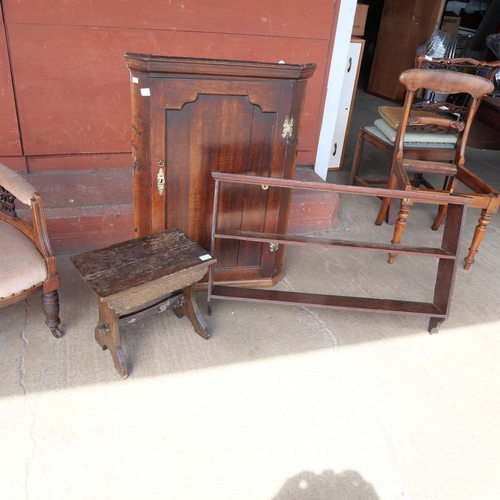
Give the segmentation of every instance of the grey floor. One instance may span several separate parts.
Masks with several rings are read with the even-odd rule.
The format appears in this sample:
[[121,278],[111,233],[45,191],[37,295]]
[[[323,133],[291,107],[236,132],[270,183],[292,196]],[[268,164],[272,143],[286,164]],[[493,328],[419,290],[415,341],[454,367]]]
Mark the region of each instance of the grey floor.
[[[187,319],[177,319],[170,311],[123,329],[123,344],[132,375],[124,382],[117,376],[108,353],[100,350],[92,335],[97,319],[96,301],[71,264],[68,255],[60,255],[62,339],[54,339],[44,325],[39,296],[0,310],[0,499],[156,499],[271,500],[275,499],[396,500],[491,500],[500,499],[500,362],[500,306],[497,294],[500,277],[500,216],[494,217],[475,263],[470,270],[458,269],[451,314],[436,336],[427,334],[427,318],[219,301],[214,301],[213,316],[205,316],[213,337],[207,342],[196,335]],[[419,300],[431,298],[436,268],[430,260],[399,256],[389,267],[385,255],[287,248],[285,279],[277,286],[283,289]],[[340,211],[341,228],[329,233],[332,237],[388,242],[392,228],[372,225],[379,201],[342,196]],[[346,183],[357,129],[375,119],[379,99],[358,91],[344,170],[330,173],[329,182]],[[418,244],[438,244],[441,233],[429,230],[434,211],[421,206],[413,208],[405,238]],[[500,189],[499,152],[468,151],[468,166]],[[387,158],[367,149],[364,165],[370,171],[387,169]],[[479,212],[469,211],[460,257],[465,255]],[[198,293],[198,302],[205,313],[205,292]]]

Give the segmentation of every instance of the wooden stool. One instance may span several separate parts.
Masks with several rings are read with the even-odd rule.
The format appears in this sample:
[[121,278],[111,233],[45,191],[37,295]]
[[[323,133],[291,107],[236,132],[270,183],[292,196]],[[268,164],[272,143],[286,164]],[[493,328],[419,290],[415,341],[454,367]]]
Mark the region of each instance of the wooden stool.
[[101,249],[80,254],[72,257],[72,261],[84,280],[98,296],[99,314],[98,324],[95,330],[95,337],[102,349],[109,349],[116,369],[123,379],[128,378],[128,371],[121,345],[119,329],[119,322],[130,322],[171,308],[178,317],[187,316],[198,334],[205,339],[209,338],[207,326],[200,312],[195,299],[194,284],[204,276],[208,269],[216,260],[178,229],[170,229],[153,235],[130,240]]

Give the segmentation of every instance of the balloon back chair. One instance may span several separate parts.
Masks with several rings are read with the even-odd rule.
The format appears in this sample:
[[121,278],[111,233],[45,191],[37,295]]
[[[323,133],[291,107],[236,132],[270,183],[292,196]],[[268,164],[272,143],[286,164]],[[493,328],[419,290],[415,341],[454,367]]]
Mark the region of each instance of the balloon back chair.
[[[426,189],[435,189],[423,179],[425,174],[436,174],[444,176],[444,187],[440,193],[458,194],[473,198],[469,208],[478,208],[482,210],[465,263],[465,269],[469,269],[481,243],[492,215],[499,209],[499,192],[490,186],[464,167],[466,143],[472,122],[484,95],[492,92],[493,86],[490,80],[479,76],[449,71],[422,69],[413,69],[401,73],[399,80],[406,88],[406,98],[401,114],[401,119],[397,130],[387,188],[392,189],[401,189],[409,192],[407,197],[402,200],[395,225],[393,244],[400,244],[411,205],[411,191],[418,191],[422,185]],[[455,153],[453,162],[445,162],[408,158],[405,147],[405,135],[408,123],[422,127],[439,127],[443,132],[456,134]],[[416,92],[422,87],[441,94],[468,94],[468,105],[463,119],[452,119],[434,114],[419,116],[409,116]],[[375,224],[380,225],[385,218],[391,201],[386,197],[382,202]],[[432,228],[438,229],[446,214],[446,206],[440,206]],[[389,263],[393,262],[395,256],[390,254]],[[411,172],[413,179],[408,178]]]
[[[362,127],[359,131],[354,155],[349,184],[367,186],[387,183],[387,177],[383,179],[373,179],[359,174],[365,142],[373,146],[387,155],[392,156],[394,151],[394,144],[398,127],[400,122],[402,110],[401,106],[380,106],[378,110],[380,115],[373,125]],[[410,123],[405,135],[405,157],[423,160],[450,161],[455,160],[457,134],[444,131],[439,127],[421,127],[418,123]],[[500,61],[481,61],[469,58],[432,58],[421,54],[416,57],[415,65],[417,69],[423,69],[444,70],[459,73],[473,74],[494,81],[500,68]],[[426,93],[419,98],[415,98],[412,107],[411,116],[418,117],[432,116],[429,113],[447,114],[460,120],[464,117],[470,101],[460,94],[453,95],[434,93],[431,89],[427,89]],[[388,221],[394,224],[394,218],[390,216]]]
[[[6,166],[0,163],[0,307],[6,306],[24,299],[41,290],[42,294],[42,304],[46,319],[46,323],[55,337],[59,338],[63,335],[59,328],[59,300],[58,296],[59,278],[57,270],[56,259],[52,252],[48,236],[43,208],[42,200],[31,184],[20,175]],[[15,203],[16,199],[30,208],[31,218],[21,218],[17,215]]]

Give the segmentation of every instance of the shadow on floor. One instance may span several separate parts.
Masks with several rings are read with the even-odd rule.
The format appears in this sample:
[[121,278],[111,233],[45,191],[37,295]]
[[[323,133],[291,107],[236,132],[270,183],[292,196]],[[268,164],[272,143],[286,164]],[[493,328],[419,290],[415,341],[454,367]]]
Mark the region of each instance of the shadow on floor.
[[286,482],[278,493],[272,500],[378,500],[379,498],[371,484],[365,481],[361,475],[355,471],[344,471],[338,474],[331,470],[325,470],[319,475],[309,471],[303,472],[286,481]]

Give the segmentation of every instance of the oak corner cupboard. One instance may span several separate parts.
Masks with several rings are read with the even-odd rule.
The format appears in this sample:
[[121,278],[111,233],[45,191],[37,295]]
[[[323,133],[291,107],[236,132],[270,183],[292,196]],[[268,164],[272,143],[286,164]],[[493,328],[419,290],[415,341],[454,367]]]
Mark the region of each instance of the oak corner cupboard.
[[[134,177],[134,210],[136,235],[140,237],[174,227],[178,228],[205,249],[210,249],[214,188],[213,171],[290,179],[294,179],[298,137],[307,81],[314,73],[316,64],[285,64],[172,57],[126,53],[125,59],[131,74],[132,142]],[[291,191],[283,188],[234,184],[224,187],[220,194],[218,227],[239,230],[286,234],[291,200]],[[266,286],[275,284],[282,276],[284,247],[262,243],[226,240],[217,242],[215,280],[220,283],[240,283],[244,285]]]

